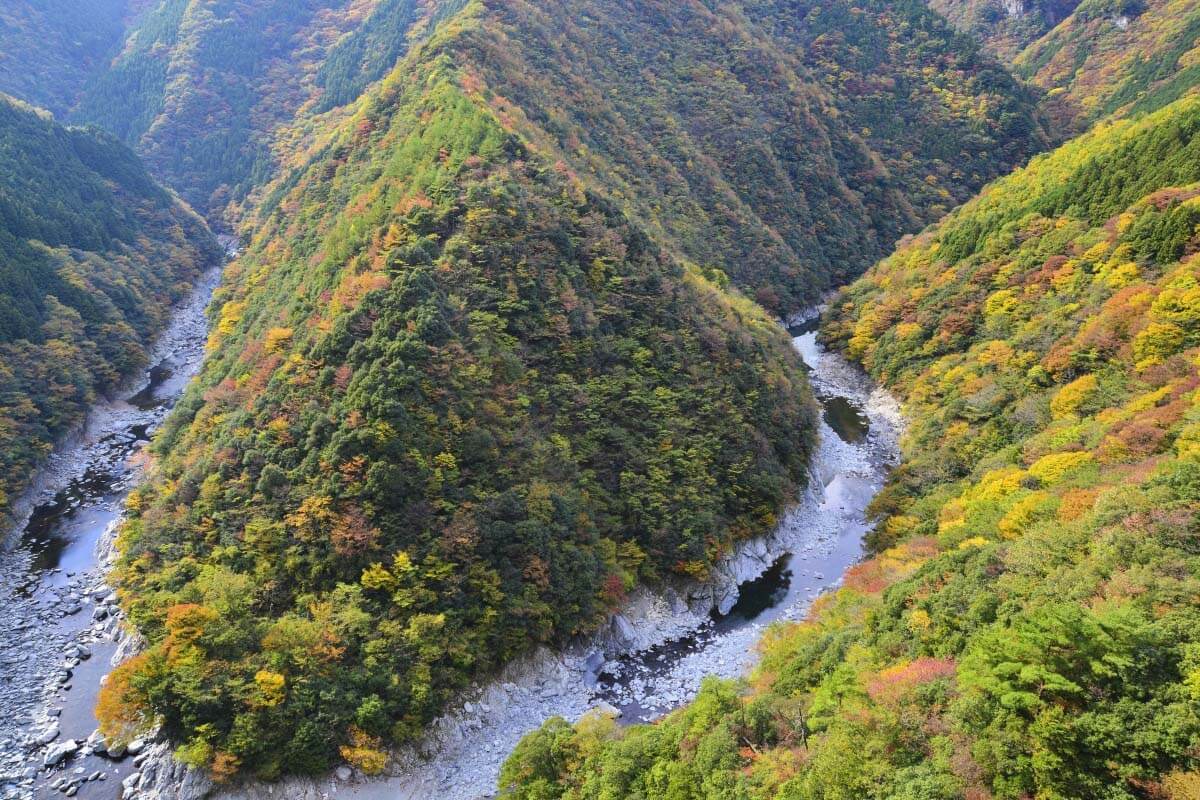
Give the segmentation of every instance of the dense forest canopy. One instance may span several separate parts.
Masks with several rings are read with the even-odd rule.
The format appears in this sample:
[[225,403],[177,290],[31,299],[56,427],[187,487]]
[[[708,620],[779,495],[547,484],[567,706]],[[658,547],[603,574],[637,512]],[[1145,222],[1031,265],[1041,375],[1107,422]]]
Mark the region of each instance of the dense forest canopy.
[[813,422],[802,371],[783,330],[750,302],[725,290],[726,277],[669,255],[607,200],[511,132],[452,56],[477,20],[470,12],[405,58],[379,88],[370,92],[310,163],[281,180],[262,205],[248,250],[230,267],[213,312],[215,326],[207,365],[156,442],[157,476],[134,494],[115,581],[149,648],[110,678],[100,708],[106,732],[125,738],[156,718],[181,742],[180,757],[223,778],[237,771],[266,776],[326,769],[343,753],[364,768],[378,768],[385,745],[414,738],[450,697],[513,656],[592,628],[639,582],[674,574],[702,576],[734,542],[769,528],[805,477]]
[[[695,262],[718,267],[774,312],[790,312],[887,253],[897,238],[931,221],[1044,146],[1033,95],[921,3],[821,3],[586,2],[514,3],[492,1],[454,55],[489,94],[488,101],[546,158],[562,162],[643,222],[651,236]],[[235,220],[254,205],[247,197],[281,170],[303,162],[368,86],[385,76],[409,49],[461,13],[466,0],[411,0],[262,2],[164,0],[140,19],[111,68],[89,85],[74,118],[99,123],[139,150],[156,173],[209,215]]]
[[201,220],[151,180],[132,153],[106,133],[60,127],[47,114],[0,95],[0,442],[0,517],[6,517],[15,498],[61,435],[80,423],[90,403],[146,364],[145,345],[164,323],[172,305],[204,268],[217,264],[219,249]]
[[905,399],[912,426],[904,444],[905,461],[875,504],[874,557],[851,569],[839,591],[821,599],[806,622],[775,627],[763,642],[763,662],[746,687],[712,681],[694,704],[653,726],[623,729],[595,717],[573,727],[555,719],[524,741],[507,763],[500,783],[517,798],[695,797],[700,798],[1188,798],[1196,797],[1200,748],[1200,448],[1200,277],[1194,255],[1200,248],[1200,100],[1188,98],[1137,121],[1106,124],[986,189],[981,196],[901,248],[842,293],[831,307],[824,334]]
[[105,70],[109,61],[119,50],[129,24],[146,0],[6,0],[0,7],[0,91],[47,109],[61,116],[68,114],[78,101],[84,85],[94,76]]

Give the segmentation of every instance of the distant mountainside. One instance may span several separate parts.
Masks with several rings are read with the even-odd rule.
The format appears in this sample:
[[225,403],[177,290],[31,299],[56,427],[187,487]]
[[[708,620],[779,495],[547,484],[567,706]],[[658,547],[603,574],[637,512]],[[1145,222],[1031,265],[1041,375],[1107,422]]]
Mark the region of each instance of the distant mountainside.
[[1024,51],[1015,63],[1016,71],[1050,93],[1044,107],[1057,124],[1081,130],[1104,116],[1116,114],[1137,114],[1156,110],[1192,91],[1200,81],[1200,7],[1189,0],[1089,0],[1080,4],[1070,17]]
[[0,91],[48,109],[61,117],[69,113],[79,99],[82,89],[91,77],[106,69],[108,61],[118,52],[136,8],[145,5],[146,0],[6,0],[0,7]]
[[6,516],[16,495],[27,486],[32,473],[62,435],[83,420],[89,403],[146,364],[145,345],[166,321],[172,301],[180,298],[203,269],[216,264],[221,251],[201,220],[153,182],[129,150],[105,133],[59,127],[44,113],[0,95],[0,435],[0,517]]
[[[1045,145],[1030,95],[972,43],[917,2],[852,4],[848,2],[651,3],[481,3],[488,20],[464,35],[459,56],[491,95],[488,99],[531,144],[641,218],[654,238],[700,263],[720,268],[773,311],[792,310],[887,252],[898,237],[934,219]],[[392,69],[396,59],[465,6],[465,2],[307,0],[303,3],[190,3],[173,0],[146,14],[111,69],[90,86],[75,118],[100,123],[136,148],[160,176],[205,212],[218,216],[287,164],[296,162],[343,113],[339,109]]]
[[1011,64],[1022,51],[1069,17],[1081,0],[930,0],[929,5],[948,19],[955,27],[976,37],[1005,63]]
[[1189,0],[966,0],[931,0],[930,4],[960,29],[978,38],[1014,70],[1016,74],[1047,94],[1042,103],[1054,134],[1063,139],[1085,130],[1093,123],[1106,116],[1145,113],[1163,107],[1196,87],[1200,73],[1200,6]]
[[874,557],[848,571],[841,589],[817,602],[807,622],[777,627],[764,638],[762,663],[746,687],[713,681],[693,704],[652,726],[619,728],[610,720],[590,719],[573,728],[555,719],[521,743],[502,773],[503,796],[520,799],[646,797],[833,798],[1194,798],[1200,782],[1200,467],[1200,263],[1200,98],[1187,98],[1135,120],[1108,122],[1007,177],[881,262],[832,303],[824,334],[903,398],[911,421],[902,465],[875,502]]
[[158,176],[209,217],[218,220],[228,204],[242,200],[249,190],[274,174],[273,137],[276,128],[290,121],[314,92],[315,76],[324,56],[338,39],[361,22],[371,4],[340,0],[271,0],[249,3],[232,0],[157,0],[128,32],[123,48],[108,69],[89,83],[71,119],[102,125],[135,149]]

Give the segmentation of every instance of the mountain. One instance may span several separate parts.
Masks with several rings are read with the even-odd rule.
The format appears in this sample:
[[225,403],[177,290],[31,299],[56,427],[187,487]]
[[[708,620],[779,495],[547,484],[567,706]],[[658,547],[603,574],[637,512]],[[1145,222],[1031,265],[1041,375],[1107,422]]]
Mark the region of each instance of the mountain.
[[930,6],[942,13],[958,28],[978,38],[1020,77],[1045,94],[1041,104],[1048,120],[1048,127],[1062,139],[1082,132],[1098,120],[1112,116],[1141,114],[1159,109],[1194,89],[1199,75],[1196,64],[1200,49],[1200,8],[1188,0],[966,0],[931,0]]
[[1015,69],[1033,83],[1049,92],[1045,105],[1048,115],[1059,124],[1079,131],[1103,117],[1116,114],[1136,114],[1153,111],[1192,91],[1200,78],[1196,60],[1200,53],[1200,8],[1185,0],[1088,0],[1080,4],[1068,18],[1028,48],[1015,60]]
[[47,109],[61,116],[67,114],[78,100],[83,86],[95,75],[103,71],[120,46],[128,23],[144,0],[7,0],[0,9],[0,91]]
[[930,7],[939,12],[957,28],[976,37],[1005,63],[1011,64],[1017,55],[1069,17],[1081,0],[930,0]]
[[776,627],[764,637],[762,662],[747,687],[711,681],[692,705],[651,727],[622,728],[597,717],[573,727],[555,719],[524,741],[506,765],[501,781],[514,798],[684,797],[895,798],[1034,797],[1191,798],[1200,782],[1200,613],[1195,602],[1200,586],[1200,419],[1196,411],[1200,355],[1200,205],[1200,98],[1187,98],[1138,119],[1108,122],[996,183],[937,225],[907,242],[832,302],[823,334],[904,399],[911,426],[904,443],[904,462],[874,503],[873,557],[848,571],[842,588],[817,602],[807,622]]
[[606,198],[528,146],[460,65],[465,36],[482,22],[473,8],[413,50],[377,88],[370,90],[309,159],[266,193],[245,252],[229,269],[215,304],[211,356],[157,440],[155,478],[133,494],[115,581],[148,649],[111,675],[100,704],[101,721],[110,737],[125,738],[153,718],[181,743],[179,757],[222,778],[239,771],[265,777],[327,769],[340,752],[365,769],[378,769],[385,745],[415,737],[449,697],[537,643],[561,641],[598,624],[637,582],[677,573],[701,576],[733,542],[768,528],[805,478],[814,420],[802,372],[785,332],[755,305],[723,288],[728,279],[665,251]]
[[273,169],[272,136],[275,129],[290,120],[311,95],[315,72],[328,48],[361,19],[363,4],[342,0],[276,0],[248,3],[231,0],[160,0],[146,10],[127,33],[119,55],[89,83],[70,118],[100,125],[122,139],[143,157],[151,171],[209,217],[217,221],[229,203],[242,200],[250,189],[270,178]]
[[[550,3],[479,3],[483,18],[461,36],[456,56],[496,107],[539,153],[563,164],[644,224],[654,238],[698,263],[719,268],[774,312],[790,312],[882,257],[902,234],[921,228],[1046,145],[1033,109],[1036,100],[980,49],[916,0],[895,3],[805,2],[700,3],[594,3],[587,0],[558,0]],[[99,123],[135,147],[162,178],[211,216],[240,217],[250,192],[279,171],[300,162],[366,87],[390,72],[398,58],[462,10],[463,0],[354,3],[338,0],[244,4],[227,1],[211,3],[164,2],[133,32],[111,70],[90,86],[74,118]]]
[[112,390],[146,364],[146,345],[166,321],[172,303],[183,296],[194,279],[220,258],[220,250],[201,220],[151,180],[130,151],[105,133],[58,126],[46,113],[0,95],[0,433],[0,516],[8,517],[12,503],[59,438],[80,424],[95,397]]

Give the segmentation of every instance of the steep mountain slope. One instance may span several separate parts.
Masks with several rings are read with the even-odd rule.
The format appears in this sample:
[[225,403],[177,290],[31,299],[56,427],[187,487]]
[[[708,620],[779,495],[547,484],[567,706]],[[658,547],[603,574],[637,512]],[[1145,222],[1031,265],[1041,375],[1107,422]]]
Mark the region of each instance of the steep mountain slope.
[[[901,234],[931,220],[1040,145],[1026,98],[1006,74],[917,3],[870,4],[854,10],[850,3],[759,2],[742,4],[653,2],[595,4],[578,0],[499,4],[472,44],[471,67],[493,106],[542,150],[625,203],[630,213],[655,225],[659,237],[698,262],[718,266],[773,312],[792,310],[881,256]],[[921,47],[898,46],[899,36]],[[900,122],[920,118],[922,127]]]
[[1192,97],[1137,121],[1109,123],[1007,177],[873,269],[834,303],[826,334],[906,400],[912,422],[902,466],[876,504],[875,557],[849,571],[842,589],[818,603],[809,621],[772,630],[748,697],[729,684],[711,683],[693,705],[654,726],[619,730],[610,722],[591,719],[574,729],[557,719],[524,741],[501,776],[516,798],[684,797],[891,798],[1192,798],[1200,784],[1200,453],[1200,272],[1195,255],[1200,249],[1200,100]]
[[109,736],[125,737],[155,716],[183,743],[179,756],[224,778],[239,769],[265,776],[325,769],[340,752],[368,770],[382,766],[384,744],[414,737],[450,696],[519,652],[590,629],[639,581],[675,573],[702,575],[734,541],[768,528],[805,476],[813,419],[801,371],[784,332],[754,305],[721,289],[724,278],[667,254],[602,196],[532,149],[485,100],[462,60],[473,45],[483,9],[475,5],[422,44],[364,99],[310,160],[275,186],[258,211],[247,252],[231,266],[217,303],[211,357],[157,443],[157,477],[133,496],[116,581],[149,650],[110,676],[99,712]]
[[115,55],[125,35],[127,21],[145,0],[7,0],[0,8],[0,91],[49,109],[59,116],[66,114],[75,104],[85,83],[95,74],[103,70],[108,60]]
[[931,0],[930,5],[947,16],[958,28],[980,39],[1021,77],[1046,93],[1041,104],[1050,122],[1049,129],[1063,139],[1080,132],[1106,116],[1144,113],[1161,108],[1192,90],[1200,76],[1200,8],[1190,0],[1002,0]]
[[229,202],[242,200],[250,189],[268,180],[274,172],[273,138],[276,127],[288,122],[315,91],[316,73],[330,47],[368,15],[371,4],[346,0],[272,0],[250,4],[233,0],[161,0],[135,24],[113,65],[89,84],[71,118],[101,125],[135,148],[154,173],[210,217],[219,219]]
[[1015,62],[1015,69],[1036,85],[1050,92],[1045,108],[1060,126],[1081,130],[1106,115],[1154,111],[1193,89],[1200,78],[1200,8],[1187,0],[1089,0],[1080,4],[1069,18],[1027,49]]
[[[559,0],[549,3],[489,2],[477,31],[467,34],[460,54],[496,110],[536,148],[645,221],[652,236],[695,261],[720,268],[774,311],[789,311],[885,254],[898,237],[936,218],[1044,146],[1030,96],[972,43],[914,0],[899,3],[699,2],[600,3]],[[101,123],[137,147],[157,172],[199,206],[216,215],[316,140],[331,121],[313,113],[331,114],[392,68],[395,59],[464,7],[464,0],[357,3],[329,0],[247,5],[229,1],[214,3],[165,2],[136,32],[112,72],[90,90],[79,117]]]
[[150,180],[132,153],[104,133],[59,127],[44,113],[0,95],[0,442],[0,518],[6,518],[15,495],[26,487],[34,469],[64,433],[81,422],[89,403],[146,363],[144,346],[165,320],[171,305],[205,267],[215,264],[220,250],[200,220]]
[[930,0],[930,6],[947,18],[955,27],[978,38],[1005,63],[1011,64],[1018,54],[1066,19],[1079,4],[1080,0],[977,0]]

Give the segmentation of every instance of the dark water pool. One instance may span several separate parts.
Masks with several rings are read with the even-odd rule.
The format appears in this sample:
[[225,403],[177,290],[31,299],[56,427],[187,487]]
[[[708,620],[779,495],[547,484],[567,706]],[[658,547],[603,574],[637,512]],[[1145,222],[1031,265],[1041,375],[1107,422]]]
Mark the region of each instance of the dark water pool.
[[831,397],[818,399],[822,407],[823,419],[843,441],[852,444],[857,444],[866,440],[870,431],[869,420],[865,413],[856,405],[845,397]]

